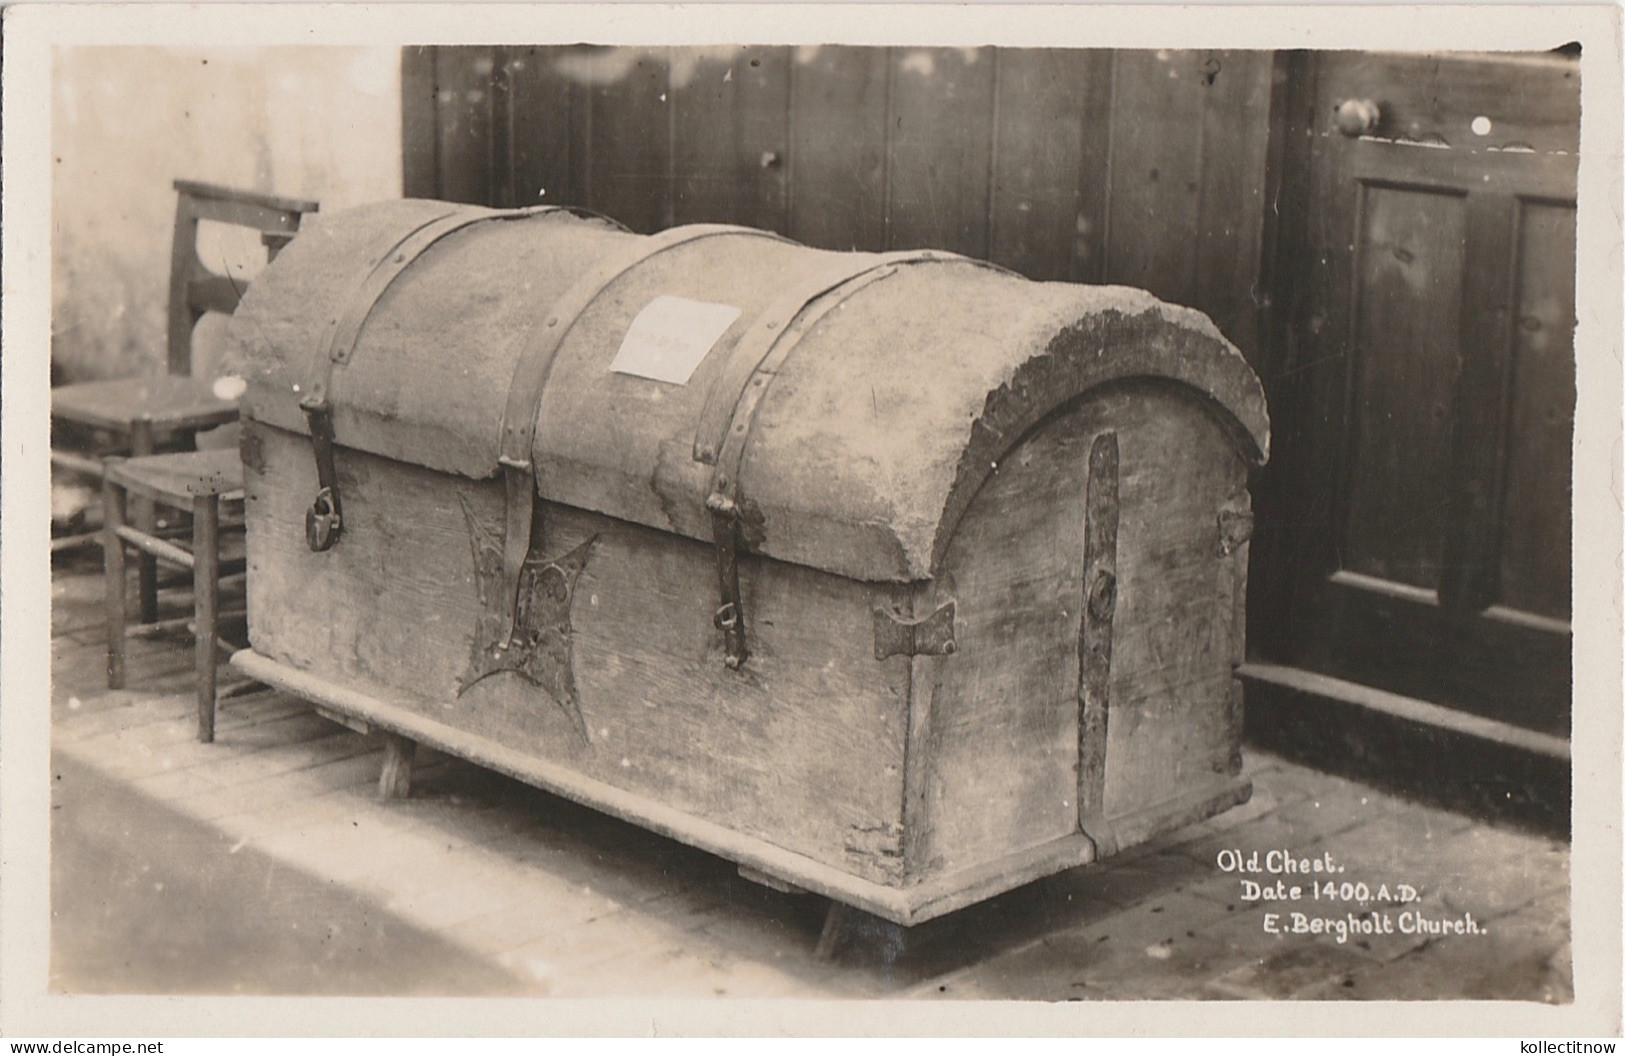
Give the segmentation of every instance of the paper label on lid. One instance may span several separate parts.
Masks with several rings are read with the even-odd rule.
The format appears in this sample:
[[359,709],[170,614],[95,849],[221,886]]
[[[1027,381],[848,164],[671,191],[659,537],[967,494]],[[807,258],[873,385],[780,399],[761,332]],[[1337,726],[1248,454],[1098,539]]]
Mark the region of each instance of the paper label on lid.
[[686,384],[699,364],[742,312],[738,307],[663,295],[649,302],[638,314],[629,327],[610,366],[611,371],[678,385]]

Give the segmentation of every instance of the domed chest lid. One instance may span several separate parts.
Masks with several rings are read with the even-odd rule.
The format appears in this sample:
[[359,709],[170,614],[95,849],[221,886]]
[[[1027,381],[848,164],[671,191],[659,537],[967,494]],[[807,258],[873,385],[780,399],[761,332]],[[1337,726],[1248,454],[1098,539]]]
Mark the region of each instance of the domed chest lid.
[[947,253],[849,254],[808,249],[765,232],[719,226],[678,228],[645,238],[561,211],[506,212],[402,200],[320,216],[254,282],[232,322],[232,335],[251,371],[245,415],[297,433],[331,432],[331,447],[357,449],[471,478],[522,480],[543,498],[709,542],[721,515],[737,520],[745,550],[863,580],[912,581],[932,576],[957,521],[1000,457],[1049,414],[1101,385],[1132,378],[1161,378],[1220,421],[1242,457],[1261,463],[1268,448],[1268,425],[1261,388],[1242,358],[1204,317],[1132,289],[1032,282]]

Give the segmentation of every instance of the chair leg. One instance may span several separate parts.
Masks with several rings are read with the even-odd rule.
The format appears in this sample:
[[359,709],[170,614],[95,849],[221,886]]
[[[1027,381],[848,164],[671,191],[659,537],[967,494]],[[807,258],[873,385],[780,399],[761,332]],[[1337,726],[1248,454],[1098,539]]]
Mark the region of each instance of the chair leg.
[[104,558],[104,590],[107,639],[106,648],[107,685],[111,689],[123,688],[125,680],[126,592],[126,566],[123,540],[116,534],[126,521],[126,492],[119,485],[104,477],[103,484],[104,525],[102,535]]
[[219,496],[206,495],[193,498],[193,525],[194,591],[196,642],[198,737],[201,742],[208,743],[214,741],[216,701],[216,666],[219,580]]
[[[140,551],[137,558],[138,568],[138,594],[141,622],[147,624],[156,622],[158,618],[157,593],[157,561],[155,557]],[[138,496],[129,513],[129,518],[138,530],[150,534],[156,529],[156,508],[153,500]],[[130,447],[132,458],[153,454],[154,438],[150,422],[141,421],[134,424],[131,432]]]

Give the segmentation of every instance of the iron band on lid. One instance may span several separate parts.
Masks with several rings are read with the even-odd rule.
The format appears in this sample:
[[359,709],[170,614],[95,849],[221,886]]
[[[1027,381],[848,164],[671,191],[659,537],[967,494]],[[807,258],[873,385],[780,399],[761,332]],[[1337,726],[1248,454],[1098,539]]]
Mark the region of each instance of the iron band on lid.
[[446,237],[473,224],[495,219],[520,219],[564,210],[558,206],[540,206],[504,211],[459,207],[431,218],[391,245],[345,299],[343,311],[330,322],[312,367],[312,381],[300,402],[312,440],[318,476],[318,493],[306,515],[306,544],[314,553],[328,550],[339,540],[343,527],[342,504],[333,455],[334,440],[332,416],[328,398],[335,367],[349,362],[369,315],[392,285],[423,253]]

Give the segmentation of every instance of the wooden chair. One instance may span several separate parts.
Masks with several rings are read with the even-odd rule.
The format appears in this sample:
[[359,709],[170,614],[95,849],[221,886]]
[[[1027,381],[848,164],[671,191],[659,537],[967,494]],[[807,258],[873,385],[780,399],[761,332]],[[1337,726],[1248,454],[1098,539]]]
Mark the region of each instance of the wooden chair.
[[[125,648],[128,633],[126,545],[146,557],[192,571],[193,589],[198,738],[207,743],[214,739],[220,588],[223,573],[241,570],[222,566],[220,547],[220,529],[223,507],[240,522],[243,497],[242,468],[238,452],[234,448],[150,455],[131,459],[108,459],[103,477],[105,578],[107,633],[107,686],[121,689],[125,681]],[[128,501],[132,494],[152,503],[188,512],[191,516],[191,546],[189,550],[148,530],[127,523]],[[147,621],[146,627],[162,627],[157,621]]]
[[[316,203],[177,180],[178,205],[171,263],[167,375],[65,386],[53,390],[52,420],[103,429],[122,443],[123,454],[101,460],[52,449],[53,464],[101,477],[103,500],[102,541],[106,582],[108,686],[123,687],[127,635],[190,622],[195,626],[199,739],[212,741],[216,700],[215,668],[222,572],[220,541],[222,520],[241,523],[242,469],[236,449],[152,453],[166,440],[169,447],[191,443],[199,430],[236,421],[238,403],[215,393],[212,380],[192,376],[192,334],[207,312],[232,313],[246,285],[208,268],[197,253],[197,234],[201,221],[228,223],[257,230],[271,260],[294,235],[304,215],[317,210]],[[157,567],[159,561],[192,571],[193,620],[158,620]],[[155,527],[159,506],[191,515],[190,549]],[[138,552],[140,621],[134,628],[128,624],[126,547]]]
[[[198,431],[237,420],[237,401],[216,395],[212,379],[192,376],[193,333],[200,319],[209,312],[232,313],[246,285],[208,267],[198,254],[197,237],[201,221],[218,222],[257,230],[271,260],[295,234],[305,214],[317,211],[319,203],[177,179],[177,210],[171,252],[166,374],[64,385],[52,388],[52,428],[75,427],[109,436],[111,448],[100,454],[139,457],[164,447],[189,446]],[[103,475],[102,458],[56,446],[53,436],[52,466],[98,479]],[[53,540],[53,553],[98,541],[102,534],[90,532]],[[143,611],[147,613],[153,565],[143,560]],[[134,519],[150,531],[150,519],[144,498]]]

